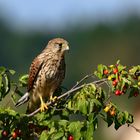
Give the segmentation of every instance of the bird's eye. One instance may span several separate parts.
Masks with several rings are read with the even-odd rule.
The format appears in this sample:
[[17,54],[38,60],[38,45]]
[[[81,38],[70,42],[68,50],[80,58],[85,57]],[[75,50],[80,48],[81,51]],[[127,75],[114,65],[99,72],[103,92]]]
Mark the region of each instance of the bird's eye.
[[59,46],[62,47],[62,43],[59,43]]
[[62,45],[64,44],[60,43],[56,43],[56,47],[61,48],[62,48]]

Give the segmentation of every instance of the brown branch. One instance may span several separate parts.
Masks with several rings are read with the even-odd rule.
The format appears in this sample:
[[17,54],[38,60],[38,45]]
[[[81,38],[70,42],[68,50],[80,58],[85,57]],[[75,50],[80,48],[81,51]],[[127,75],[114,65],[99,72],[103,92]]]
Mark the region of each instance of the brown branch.
[[[87,75],[84,77],[79,81],[77,81],[77,82],[71,89],[71,90],[75,88],[80,85],[83,81],[91,77],[92,76],[94,75],[92,74],[88,74],[90,75]],[[66,99],[68,99],[70,95],[67,95]]]
[[136,132],[140,133],[140,129],[136,128],[134,125],[130,124],[128,124],[128,128],[129,126],[132,127]]
[[[78,90],[79,90],[85,86],[85,85],[89,86],[87,85],[94,84],[99,84],[104,82],[108,80],[106,79],[107,78],[103,79],[92,82],[78,86],[80,84],[78,83],[74,86],[68,91],[56,98],[58,99],[56,101],[60,100],[61,98],[65,97],[70,94],[77,91]],[[33,112],[29,114],[26,115],[29,117],[31,117],[38,113],[40,110],[40,108],[39,108]],[[50,102],[46,103],[47,106],[49,106],[55,103],[56,102]],[[88,74],[86,77],[85,75],[85,78],[84,78],[78,82],[82,83],[80,82],[82,81],[89,77]]]
[[91,74],[87,75],[84,77],[74,85],[71,89],[73,89],[80,85],[82,82],[92,76],[94,74]]

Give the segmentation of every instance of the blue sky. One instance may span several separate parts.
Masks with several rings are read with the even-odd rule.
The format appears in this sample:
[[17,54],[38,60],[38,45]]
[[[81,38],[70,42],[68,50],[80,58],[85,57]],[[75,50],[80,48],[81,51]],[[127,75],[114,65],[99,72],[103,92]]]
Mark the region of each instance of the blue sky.
[[48,26],[53,28],[58,27],[65,26],[68,24],[74,24],[78,22],[79,20],[82,21],[82,20],[86,22],[91,21],[94,23],[103,22],[112,22],[119,19],[124,17],[129,14],[134,13],[140,14],[140,0],[68,0],[58,0],[60,1],[52,0],[0,0],[0,6],[1,12],[0,16],[2,15],[11,25],[18,26],[28,27],[30,28],[48,25]]

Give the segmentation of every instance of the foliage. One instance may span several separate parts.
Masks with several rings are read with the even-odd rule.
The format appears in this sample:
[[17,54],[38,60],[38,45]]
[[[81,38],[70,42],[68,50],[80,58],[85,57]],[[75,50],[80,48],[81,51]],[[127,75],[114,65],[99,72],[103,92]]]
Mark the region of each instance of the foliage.
[[[90,77],[94,75],[98,78],[96,81],[92,81],[89,83],[81,85],[86,78],[82,80],[74,86],[74,88],[70,89],[71,92],[62,98],[60,98],[55,104],[51,104],[48,109],[44,112],[31,116],[25,114],[21,114],[9,108],[5,109],[2,106],[0,109],[0,127],[1,139],[16,139],[35,138],[35,137],[41,140],[58,140],[60,139],[65,140],[69,139],[80,140],[88,139],[89,140],[93,140],[94,132],[98,127],[98,119],[101,118],[108,124],[108,127],[114,124],[114,128],[117,130],[121,125],[133,123],[133,117],[129,112],[120,110],[118,106],[111,101],[111,96],[122,96],[127,93],[129,98],[131,97],[138,96],[139,92],[140,80],[140,66],[135,66],[129,69],[125,66],[121,65],[119,61],[114,65],[107,66],[100,64],[97,69]],[[9,70],[3,67],[0,67],[0,100],[2,100],[7,94],[11,94],[13,99],[16,100],[17,94],[23,95],[21,88],[27,87],[28,75],[24,75],[20,77],[18,83],[11,82],[12,75],[16,74],[14,70]],[[105,90],[103,84],[110,88],[108,91]],[[78,86],[80,90],[72,90],[77,88]]]

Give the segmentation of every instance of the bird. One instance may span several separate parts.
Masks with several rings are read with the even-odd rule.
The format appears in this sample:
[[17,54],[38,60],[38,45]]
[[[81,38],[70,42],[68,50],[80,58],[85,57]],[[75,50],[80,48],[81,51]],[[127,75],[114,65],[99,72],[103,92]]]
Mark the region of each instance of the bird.
[[67,41],[65,39],[61,38],[55,38],[51,40],[50,40],[44,50],[32,61],[29,71],[29,75],[27,88],[27,92],[19,99],[15,105],[17,107],[23,104],[28,101],[28,103],[26,113],[31,113],[40,107],[40,110],[43,111],[48,108],[45,102],[50,100],[50,101],[54,99],[53,97],[53,93],[60,87],[65,77],[66,66],[65,61],[65,52],[69,50],[69,46]]

